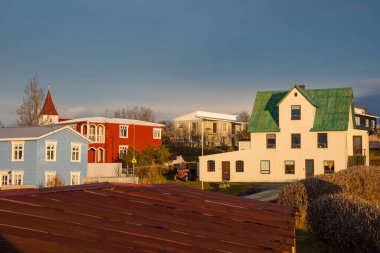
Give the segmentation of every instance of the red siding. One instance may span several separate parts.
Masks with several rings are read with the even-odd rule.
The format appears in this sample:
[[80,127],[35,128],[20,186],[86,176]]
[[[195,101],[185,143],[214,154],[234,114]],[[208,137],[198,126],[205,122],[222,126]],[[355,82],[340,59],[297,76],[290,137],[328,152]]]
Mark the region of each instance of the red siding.
[[[88,161],[89,163],[93,163],[96,159],[93,149],[97,149],[101,148],[105,149],[105,162],[107,163],[118,162],[119,150],[120,145],[126,146],[127,145],[129,149],[133,148],[135,143],[136,150],[139,151],[144,148],[148,146],[159,147],[162,143],[162,139],[153,139],[153,128],[160,128],[160,127],[137,125],[128,125],[128,138],[120,138],[119,133],[119,126],[125,124],[103,123],[94,123],[90,122],[89,124],[97,125],[101,125],[105,126],[105,143],[95,143],[89,144]],[[81,132],[81,125],[87,125],[86,121],[85,122],[77,123],[76,131]],[[89,129],[86,130],[89,132]]]

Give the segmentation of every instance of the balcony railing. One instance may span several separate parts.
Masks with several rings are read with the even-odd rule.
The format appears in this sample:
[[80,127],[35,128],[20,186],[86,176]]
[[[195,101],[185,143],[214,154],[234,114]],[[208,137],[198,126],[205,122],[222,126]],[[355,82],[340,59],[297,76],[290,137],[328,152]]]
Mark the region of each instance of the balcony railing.
[[96,143],[104,143],[105,141],[105,136],[101,135],[89,135],[89,137],[88,138],[92,141]]

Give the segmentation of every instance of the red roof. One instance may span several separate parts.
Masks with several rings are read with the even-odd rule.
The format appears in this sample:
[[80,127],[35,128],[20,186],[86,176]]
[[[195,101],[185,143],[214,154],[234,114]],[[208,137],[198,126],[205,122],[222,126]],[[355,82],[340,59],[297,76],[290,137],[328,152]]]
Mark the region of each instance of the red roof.
[[50,89],[48,91],[44,105],[41,111],[41,115],[54,115],[58,116],[59,115],[55,107],[51,96]]
[[212,192],[188,188],[176,185],[133,185],[104,183],[104,184],[85,185],[37,190],[0,191],[0,252],[31,252],[200,252],[291,252],[295,244],[295,208]]

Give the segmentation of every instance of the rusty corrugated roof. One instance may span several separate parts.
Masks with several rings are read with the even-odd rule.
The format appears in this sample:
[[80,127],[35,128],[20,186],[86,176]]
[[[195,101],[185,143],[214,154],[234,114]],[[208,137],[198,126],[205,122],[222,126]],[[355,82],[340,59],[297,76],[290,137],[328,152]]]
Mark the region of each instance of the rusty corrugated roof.
[[72,252],[291,252],[295,244],[295,209],[289,207],[206,191],[197,190],[175,185],[152,185],[146,186],[115,184],[98,184],[94,185],[36,190],[0,192],[0,252]]

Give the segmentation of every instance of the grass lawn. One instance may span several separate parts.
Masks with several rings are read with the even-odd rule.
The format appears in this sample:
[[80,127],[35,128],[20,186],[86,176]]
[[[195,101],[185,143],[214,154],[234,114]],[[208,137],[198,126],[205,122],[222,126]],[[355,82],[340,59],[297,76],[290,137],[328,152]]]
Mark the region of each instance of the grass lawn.
[[[205,190],[223,193],[225,194],[238,195],[248,191],[252,191],[255,188],[256,184],[254,183],[229,183],[230,187],[226,188],[219,188],[220,183],[212,183],[204,182],[203,186]],[[167,183],[173,183],[182,185],[186,187],[194,188],[198,189],[202,189],[202,183],[199,181],[191,181],[185,182],[181,180],[167,180]]]

